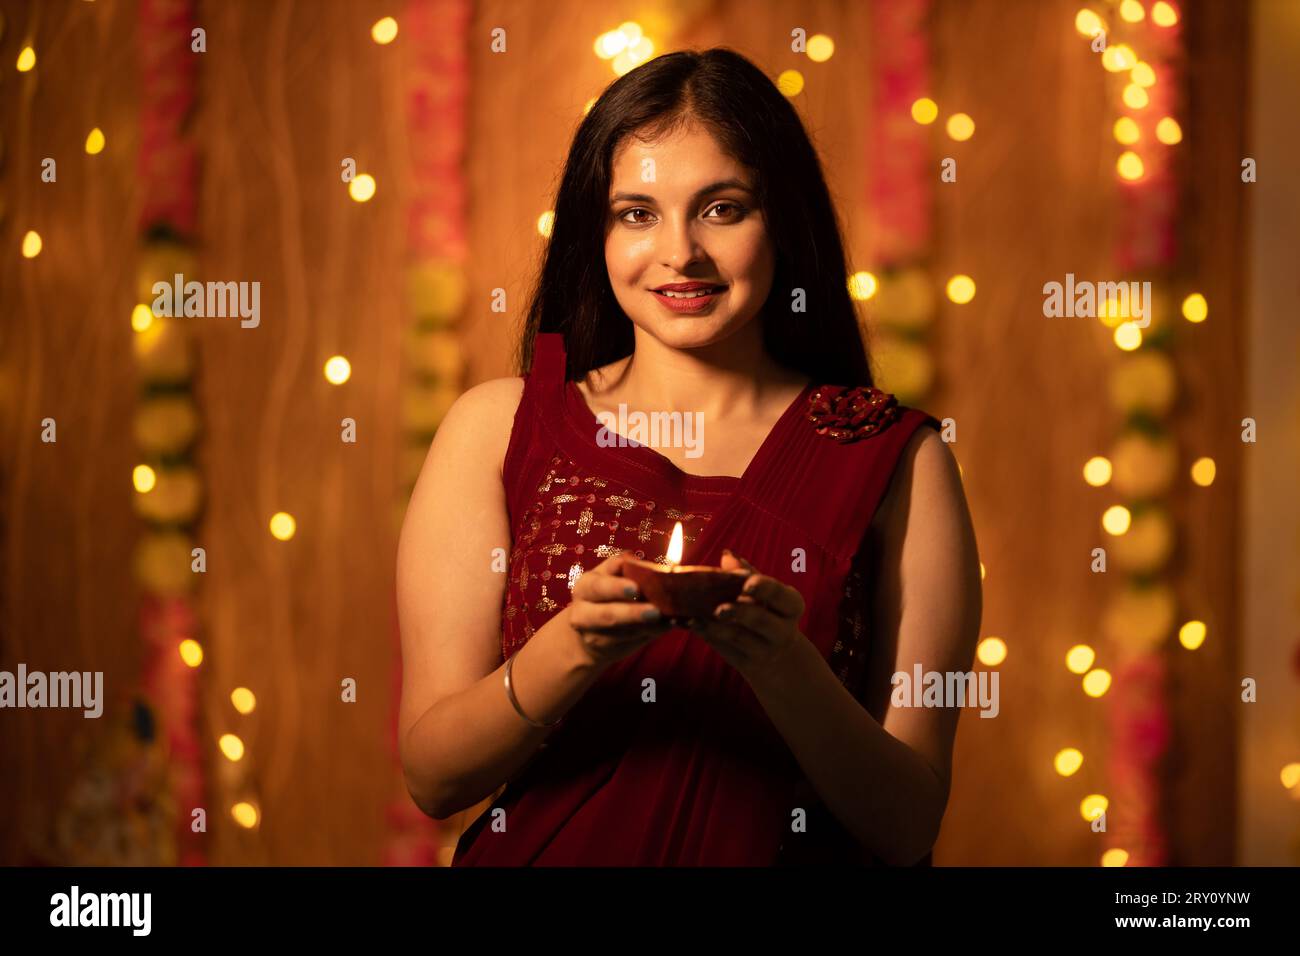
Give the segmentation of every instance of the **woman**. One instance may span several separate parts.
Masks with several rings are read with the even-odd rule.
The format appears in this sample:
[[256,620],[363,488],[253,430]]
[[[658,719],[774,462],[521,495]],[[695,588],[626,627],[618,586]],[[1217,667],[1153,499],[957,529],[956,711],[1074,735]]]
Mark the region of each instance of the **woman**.
[[[399,550],[398,579],[404,670],[399,730],[407,786],[420,808],[439,820],[497,795],[460,839],[453,865],[768,865],[832,860],[927,865],[947,801],[957,709],[890,706],[891,674],[970,669],[980,618],[979,561],[956,467],[931,418],[872,388],[835,215],[816,155],[794,110],[761,70],[733,51],[716,49],[660,56],[612,83],[577,130],[558,193],[554,229],[523,334],[519,377],[486,382],[463,394],[440,427],[409,505]],[[677,523],[686,536],[683,562],[747,571],[746,593],[709,619],[671,628],[622,573],[626,554],[660,562]],[[703,449],[608,441],[618,411],[698,413],[705,426]]]

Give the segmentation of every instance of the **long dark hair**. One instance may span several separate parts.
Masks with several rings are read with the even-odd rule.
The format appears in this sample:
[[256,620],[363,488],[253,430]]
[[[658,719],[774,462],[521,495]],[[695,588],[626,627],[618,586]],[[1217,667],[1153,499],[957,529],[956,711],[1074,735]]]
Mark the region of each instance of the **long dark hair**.
[[[780,364],[799,371],[819,384],[869,385],[873,383],[857,315],[847,287],[847,267],[839,225],[818,157],[794,108],[759,67],[732,49],[714,48],[702,52],[684,51],[661,55],[628,72],[605,90],[576,130],[556,198],[553,226],[517,353],[519,374],[531,367],[535,336],[540,332],[563,333],[569,380],[633,353],[634,327],[619,307],[609,281],[604,252],[613,154],[625,136],[644,127],[652,134],[664,133],[694,118],[710,131],[725,152],[756,173],[758,199],[775,253],[774,284],[761,313],[766,351]],[[805,312],[790,309],[795,288],[805,290]]]

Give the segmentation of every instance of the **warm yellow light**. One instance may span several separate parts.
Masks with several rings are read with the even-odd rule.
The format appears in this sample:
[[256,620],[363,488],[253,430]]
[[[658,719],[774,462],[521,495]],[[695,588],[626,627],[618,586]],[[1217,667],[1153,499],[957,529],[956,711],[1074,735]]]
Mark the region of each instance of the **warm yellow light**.
[[977,645],[977,657],[982,664],[991,667],[1001,664],[1007,656],[1007,645],[1003,640],[997,637],[987,637]]
[[1201,457],[1194,462],[1190,471],[1191,477],[1195,484],[1202,487],[1209,487],[1213,482],[1216,475],[1216,463],[1211,457]]
[[235,709],[242,715],[248,715],[254,711],[256,704],[256,697],[250,689],[244,687],[240,687],[233,690],[231,694],[231,702]]
[[1144,173],[1144,165],[1140,157],[1132,151],[1124,151],[1117,160],[1116,169],[1121,178],[1130,181],[1140,180]]
[[878,289],[878,279],[869,271],[859,271],[852,274],[848,281],[848,288],[852,298],[858,301],[866,301],[873,297]]
[[1281,781],[1284,787],[1288,789],[1293,789],[1300,785],[1300,762],[1292,762],[1283,767],[1280,776]]
[[1130,109],[1144,109],[1149,103],[1149,96],[1146,89],[1136,83],[1129,83],[1124,89],[1122,96],[1123,101]]
[[204,654],[201,646],[197,641],[188,638],[181,641],[178,647],[178,652],[185,664],[192,668],[197,668],[202,663]]
[[1075,23],[1076,30],[1082,35],[1090,38],[1094,37],[1097,33],[1106,31],[1106,25],[1103,19],[1091,9],[1083,8],[1076,14]]
[[777,84],[779,91],[788,98],[798,95],[804,89],[804,77],[798,70],[784,70],[778,77]]
[[984,580],[986,576],[986,569],[984,563],[980,561],[980,576],[981,580]]
[[593,97],[586,101],[584,106],[583,111],[584,116],[588,114],[593,106],[595,105],[597,98]]
[[1110,461],[1102,456],[1094,456],[1085,463],[1083,470],[1084,479],[1089,486],[1098,487],[1106,485],[1112,478],[1112,466]]
[[1081,766],[1083,762],[1083,755],[1077,748],[1064,748],[1056,754],[1054,761],[1055,770],[1059,775],[1067,777],[1073,775]]
[[1067,651],[1066,658],[1067,669],[1076,674],[1084,674],[1091,668],[1096,656],[1094,650],[1088,645],[1079,644],[1072,647]]
[[1100,794],[1090,794],[1081,801],[1080,808],[1080,812],[1085,820],[1091,821],[1108,809],[1108,798]]
[[398,24],[395,18],[388,16],[377,21],[372,27],[371,32],[372,38],[377,44],[384,45],[391,43],[396,37],[398,33]]
[[1146,15],[1141,3],[1136,0],[1123,0],[1120,6],[1120,17],[1127,22],[1132,23],[1140,22]]
[[236,735],[227,733],[222,735],[219,739],[219,747],[226,758],[233,762],[237,762],[244,756],[245,748],[241,739]]
[[1102,867],[1122,867],[1126,865],[1129,858],[1128,852],[1119,848],[1113,848],[1105,851],[1102,856],[1101,861]]
[[806,54],[812,61],[820,63],[829,60],[834,52],[834,42],[830,37],[824,34],[816,34],[808,39],[806,47]]
[[296,521],[290,514],[283,512],[277,512],[270,520],[269,527],[273,536],[282,541],[288,541],[293,537],[296,531]]
[[245,828],[250,829],[257,825],[259,817],[257,809],[251,804],[247,802],[239,802],[232,806],[231,810],[231,814],[234,820],[241,826]]
[[955,141],[965,141],[971,138],[975,130],[975,123],[969,115],[964,113],[956,113],[949,117],[946,123],[947,134]]
[[97,127],[91,130],[87,136],[84,147],[87,154],[92,155],[96,155],[103,151],[105,147],[106,141],[104,133]]
[[1134,323],[1130,321],[1123,323],[1116,327],[1113,337],[1115,343],[1122,351],[1133,351],[1140,347],[1143,337],[1141,329]]
[[1121,302],[1116,294],[1107,295],[1104,300],[1098,302],[1097,315],[1102,324],[1113,329],[1132,316],[1127,302]]
[[1086,674],[1082,681],[1083,690],[1088,696],[1096,698],[1105,694],[1111,683],[1111,674],[1103,669],[1094,669]]
[[594,50],[597,56],[606,60],[612,59],[627,48],[629,44],[627,36],[619,30],[612,30],[598,36],[594,43]]
[[665,553],[666,560],[669,564],[676,565],[680,564],[682,559],[684,547],[684,540],[682,526],[680,521],[677,521],[670,538],[670,541]]
[[1162,143],[1168,145],[1174,145],[1182,141],[1182,130],[1177,121],[1170,117],[1164,117],[1156,124],[1156,137]]
[[1187,650],[1195,650],[1203,644],[1207,635],[1207,628],[1204,622],[1197,620],[1185,622],[1179,629],[1179,641]]
[[1131,513],[1127,508],[1121,505],[1113,505],[1105,511],[1102,517],[1102,524],[1105,531],[1114,536],[1120,536],[1127,532],[1131,523]]
[[132,309],[131,320],[131,324],[134,331],[139,332],[144,332],[152,325],[154,318],[152,311],[149,305],[143,304],[138,304]]
[[36,54],[34,50],[31,46],[24,46],[20,52],[16,62],[16,67],[19,72],[27,72],[33,69],[36,64]]
[[547,238],[551,236],[553,229],[555,214],[553,210],[547,210],[540,215],[537,220],[536,225],[537,230],[540,235]]
[[143,494],[151,491],[156,486],[156,473],[150,466],[142,464],[136,466],[133,470],[133,483],[136,491]]
[[331,384],[340,385],[346,382],[350,378],[351,368],[349,361],[341,355],[336,355],[327,360],[324,366],[324,375]]
[[955,303],[960,304],[967,304],[975,297],[976,287],[974,280],[969,275],[959,274],[949,278],[946,287],[946,293],[949,299]]
[[918,124],[927,125],[934,122],[938,115],[938,107],[935,101],[929,98],[919,98],[911,106],[911,116]]
[[1140,87],[1149,88],[1155,85],[1156,81],[1156,75],[1153,68],[1149,64],[1144,61],[1139,61],[1130,72],[1130,78],[1133,83]]
[[1182,303],[1182,314],[1189,322],[1196,323],[1204,321],[1208,315],[1208,304],[1204,296],[1199,293],[1194,293],[1187,296]]
[[623,75],[627,70],[644,62],[652,56],[655,48],[653,42],[647,37],[642,36],[633,43],[616,58],[616,67],[621,61],[626,64],[626,69],[617,69],[618,75]]
[[1115,44],[1107,47],[1102,56],[1102,65],[1108,72],[1124,72],[1130,70],[1136,65],[1137,59],[1133,49],[1126,44]]
[[1153,22],[1158,26],[1165,27],[1169,27],[1178,22],[1178,15],[1176,9],[1168,3],[1162,0],[1154,4],[1151,11]]
[[636,21],[626,21],[618,26],[618,31],[626,38],[628,47],[634,46],[643,39],[644,33],[643,29]]
[[1138,142],[1140,138],[1140,130],[1136,121],[1129,117],[1125,116],[1116,120],[1113,129],[1114,138],[1123,145],[1132,145]]
[[39,234],[33,230],[29,230],[24,236],[21,246],[22,255],[27,258],[34,258],[39,255],[43,247],[43,243]]
[[376,193],[376,181],[370,174],[362,173],[354,178],[349,184],[349,194],[353,200],[359,203],[369,201]]

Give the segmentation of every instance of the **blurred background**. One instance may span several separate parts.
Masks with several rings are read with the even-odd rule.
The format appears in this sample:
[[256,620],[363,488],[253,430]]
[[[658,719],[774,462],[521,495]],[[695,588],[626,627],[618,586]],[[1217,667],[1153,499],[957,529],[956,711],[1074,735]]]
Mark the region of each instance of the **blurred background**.
[[[0,0],[0,671],[103,671],[104,716],[88,721],[79,710],[0,709],[0,864],[442,865],[473,810],[440,824],[422,817],[406,795],[393,743],[398,672],[393,563],[403,505],[438,421],[464,388],[514,371],[511,362],[567,145],[586,107],[615,76],[662,52],[726,44],[754,60],[794,103],[820,152],[844,225],[855,292],[883,386],[940,418],[951,418],[985,572],[980,666],[1001,671],[999,719],[961,718],[952,797],[934,860],[939,865],[1295,864],[1300,861],[1300,434],[1297,248],[1300,217],[1300,4],[1294,0],[876,0],[662,0],[655,2],[456,0]],[[260,319],[154,317],[151,285],[176,273],[204,281],[260,283]],[[1045,283],[1151,281],[1155,314],[1144,329],[1115,301],[1093,318],[1044,316]]]

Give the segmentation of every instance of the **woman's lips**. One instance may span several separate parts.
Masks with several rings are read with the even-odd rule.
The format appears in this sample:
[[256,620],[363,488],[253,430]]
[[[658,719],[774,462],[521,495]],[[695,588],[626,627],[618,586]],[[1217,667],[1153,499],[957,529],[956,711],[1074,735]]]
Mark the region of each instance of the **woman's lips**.
[[650,290],[656,299],[667,308],[677,313],[693,313],[702,311],[711,305],[718,297],[726,292],[727,286],[715,286],[712,291],[688,296],[678,293],[674,295],[668,295],[655,290]]

